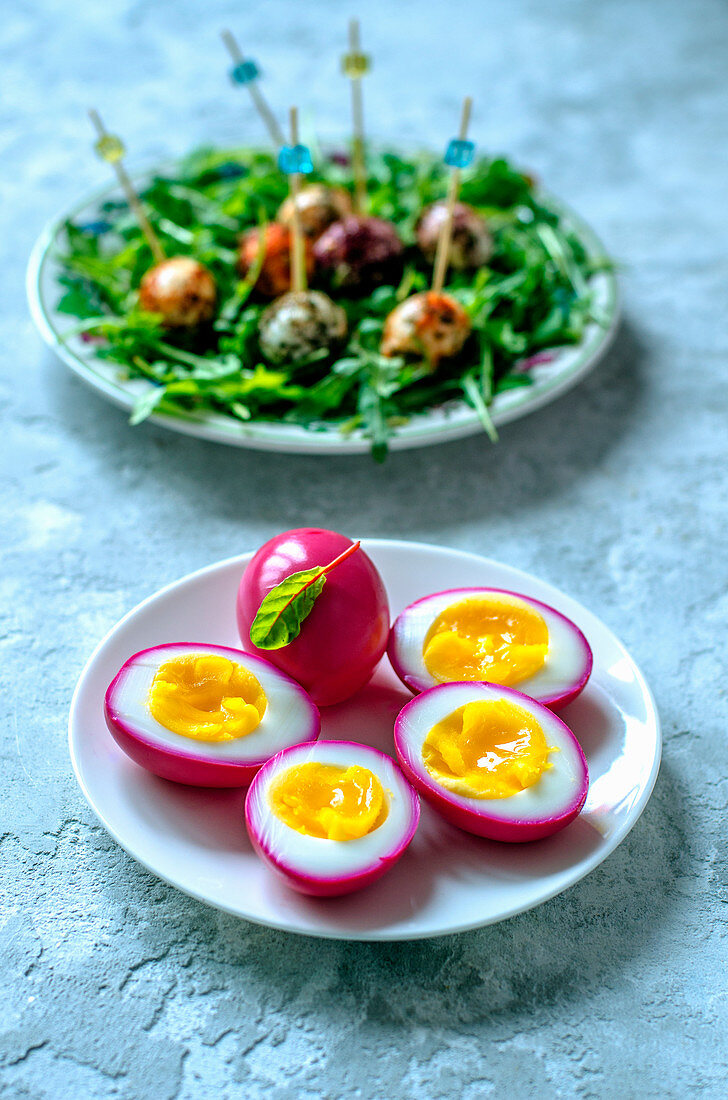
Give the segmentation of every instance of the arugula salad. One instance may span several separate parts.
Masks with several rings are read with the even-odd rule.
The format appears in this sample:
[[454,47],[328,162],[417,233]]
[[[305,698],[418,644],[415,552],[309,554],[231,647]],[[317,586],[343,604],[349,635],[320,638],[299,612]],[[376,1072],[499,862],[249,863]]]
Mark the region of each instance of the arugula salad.
[[[218,294],[213,318],[193,327],[168,327],[160,315],[140,308],[139,286],[154,259],[133,214],[122,199],[102,202],[94,221],[70,220],[64,224],[59,249],[61,295],[56,310],[79,319],[70,332],[93,344],[94,355],[117,364],[121,378],[149,381],[132,412],[132,424],[156,412],[185,417],[215,412],[243,425],[258,422],[294,424],[311,431],[364,432],[375,460],[383,460],[394,433],[414,416],[464,401],[474,408],[491,439],[497,438],[489,410],[495,397],[506,390],[531,385],[530,368],[555,349],[580,342],[589,323],[604,323],[595,305],[591,279],[611,266],[605,256],[591,254],[564,216],[541,195],[534,182],[503,159],[480,158],[463,174],[459,198],[486,221],[493,243],[488,263],[473,270],[449,269],[446,289],[468,316],[469,334],[461,351],[435,363],[419,354],[382,354],[386,318],[409,296],[429,290],[433,265],[416,243],[418,219],[427,205],[441,202],[447,189],[447,168],[436,154],[370,153],[367,158],[367,213],[392,224],[404,247],[396,278],[370,287],[327,287],[347,318],[346,340],[289,362],[272,362],[261,353],[260,319],[269,304],[256,286],[261,264],[254,262],[243,276],[238,261],[241,238],[257,227],[262,241],[288,194],[288,184],[271,153],[246,149],[220,150],[205,148],[194,151],[172,169],[151,177],[140,193],[147,215],[167,254],[195,258],[212,274]],[[309,181],[351,191],[351,171],[345,154],[322,156]],[[313,270],[309,285],[317,287],[317,272]]]

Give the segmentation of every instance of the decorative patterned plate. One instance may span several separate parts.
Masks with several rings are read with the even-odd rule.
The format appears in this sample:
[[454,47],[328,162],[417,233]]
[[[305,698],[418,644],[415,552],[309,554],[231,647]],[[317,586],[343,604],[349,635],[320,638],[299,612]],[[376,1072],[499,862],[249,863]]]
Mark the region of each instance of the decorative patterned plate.
[[[63,336],[76,323],[76,319],[57,312],[55,305],[60,296],[57,278],[60,268],[55,256],[56,245],[66,219],[96,220],[101,202],[122,197],[115,186],[108,186],[90,195],[52,220],[42,232],[32,252],[27,273],[27,289],[32,317],[44,340],[67,366],[99,393],[129,412],[148,384],[142,379],[120,379],[118,366],[95,355],[93,345],[75,336]],[[612,341],[618,322],[618,300],[616,280],[613,272],[601,272],[590,281],[596,307],[605,324],[590,323],[580,344],[557,349],[531,370],[533,386],[514,388],[496,396],[490,410],[496,427],[541,408],[573,387],[600,361]],[[174,416],[155,414],[149,418],[155,423],[181,433],[236,446],[293,453],[341,454],[369,452],[370,444],[360,431],[344,434],[335,426],[312,430],[298,425],[278,423],[243,423],[232,417],[210,413],[198,415],[191,413]],[[398,429],[390,443],[390,449],[405,449],[449,441],[483,431],[476,412],[465,401],[454,400],[425,414],[418,414]],[[560,212],[582,240],[589,253],[601,256],[606,252],[591,229],[569,209],[549,198],[547,203]],[[138,177],[141,186],[152,173]]]

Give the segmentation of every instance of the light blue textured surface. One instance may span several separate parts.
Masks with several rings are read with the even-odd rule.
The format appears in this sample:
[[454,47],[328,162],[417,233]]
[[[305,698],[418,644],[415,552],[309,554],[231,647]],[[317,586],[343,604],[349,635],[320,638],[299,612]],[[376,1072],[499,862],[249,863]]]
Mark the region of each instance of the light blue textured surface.
[[[718,0],[482,4],[371,0],[354,12],[336,3],[273,0],[262,5],[36,0],[4,11],[2,18],[0,228],[2,244],[2,458],[0,615],[3,794],[0,810],[0,1093],[10,1098],[339,1098],[724,1096],[727,1086],[725,969],[728,887],[725,653],[728,620],[726,448],[728,145],[728,9]],[[625,640],[653,685],[667,734],[664,762],[651,804],[626,843],[585,882],[529,914],[475,934],[409,945],[361,946],[286,937],[218,914],[162,885],[137,866],[96,825],[71,776],[64,726],[73,685],[91,648],[122,613],[167,581],[300,524],[322,524],[356,534],[422,539],[486,553],[552,580],[591,608]],[[107,177],[92,153],[86,108],[93,103],[129,146],[131,162],[178,153],[197,143],[265,140],[251,104],[231,88],[218,29],[228,24],[266,72],[266,94],[279,111],[300,104],[303,140],[343,133],[349,97],[338,68],[349,14],[358,14],[374,67],[365,87],[366,122],[381,137],[442,147],[465,93],[475,96],[472,136],[481,149],[505,150],[586,216],[622,263],[626,320],[614,350],[597,374],[552,407],[504,430],[495,449],[484,438],[394,457],[381,469],[365,458],[316,460],[241,452],[178,437],[150,426],[129,430],[122,414],[86,390],[43,350],[27,315],[21,283],[25,259],[44,220]]]

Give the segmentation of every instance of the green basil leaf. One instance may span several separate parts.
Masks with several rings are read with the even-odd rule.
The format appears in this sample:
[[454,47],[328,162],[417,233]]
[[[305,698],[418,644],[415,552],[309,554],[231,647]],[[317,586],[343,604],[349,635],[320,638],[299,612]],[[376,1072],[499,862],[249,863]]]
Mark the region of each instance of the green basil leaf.
[[278,649],[287,645],[299,635],[302,624],[310,613],[327,580],[322,568],[316,567],[291,574],[270,591],[264,598],[250,628],[250,641],[260,649]]

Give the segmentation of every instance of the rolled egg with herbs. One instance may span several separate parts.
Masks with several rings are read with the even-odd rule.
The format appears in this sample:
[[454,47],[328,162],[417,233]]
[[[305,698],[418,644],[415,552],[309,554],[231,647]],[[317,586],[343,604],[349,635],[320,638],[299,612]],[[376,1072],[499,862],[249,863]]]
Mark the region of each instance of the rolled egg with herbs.
[[541,839],[567,826],[579,814],[588,793],[588,768],[575,735],[554,712],[515,690],[480,682],[441,684],[422,693],[405,705],[396,720],[394,735],[397,757],[405,775],[436,812],[452,824],[475,835],[499,841],[523,842]]
[[390,757],[368,746],[350,742],[320,741],[283,750],[261,768],[250,787],[245,802],[245,818],[250,839],[259,855],[290,887],[302,893],[317,896],[334,896],[352,892],[375,881],[394,865],[408,847],[416,831],[420,811],[418,795]]
[[347,333],[348,323],[345,311],[327,295],[320,291],[308,290],[304,291],[292,291],[281,296],[265,309],[259,320],[259,347],[266,359],[273,363],[296,362],[322,351],[333,351],[344,343]]
[[246,787],[266,760],[290,745],[315,741],[321,731],[319,710],[302,687],[264,659],[228,647],[193,643],[171,643],[140,651],[127,660],[106,690],[104,709],[107,726],[120,748],[141,767],[163,778],[185,784],[209,787]]
[[388,655],[395,672],[406,686],[416,694],[441,683],[461,681],[481,681],[515,688],[556,711],[574,699],[583,689],[591,673],[593,662],[592,651],[582,631],[568,618],[548,605],[523,594],[492,588],[475,587],[449,590],[427,596],[409,605],[395,620],[390,633]]

